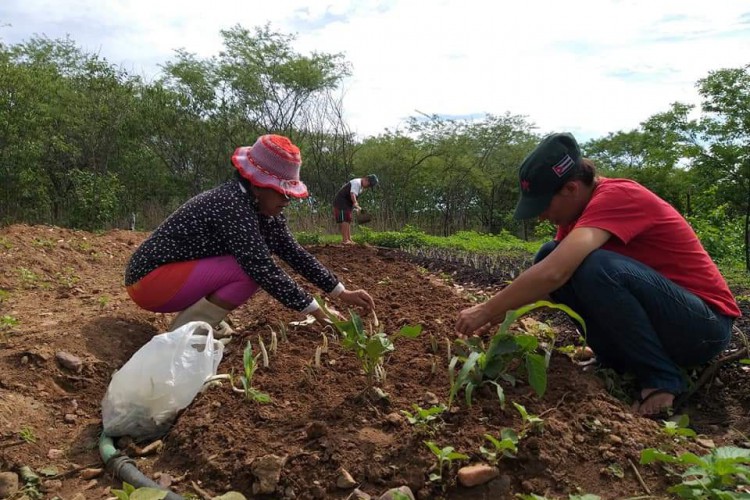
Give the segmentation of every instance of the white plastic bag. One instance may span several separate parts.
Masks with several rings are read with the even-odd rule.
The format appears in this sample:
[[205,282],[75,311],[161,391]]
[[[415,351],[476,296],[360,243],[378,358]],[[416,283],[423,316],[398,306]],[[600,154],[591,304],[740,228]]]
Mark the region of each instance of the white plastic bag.
[[188,323],[173,331],[157,335],[139,349],[121,369],[114,373],[102,403],[104,434],[111,436],[127,435],[139,438],[155,437],[165,433],[180,410],[188,406],[197,394],[208,377],[215,375],[223,354],[223,344],[213,339],[213,330],[208,323],[197,321]]

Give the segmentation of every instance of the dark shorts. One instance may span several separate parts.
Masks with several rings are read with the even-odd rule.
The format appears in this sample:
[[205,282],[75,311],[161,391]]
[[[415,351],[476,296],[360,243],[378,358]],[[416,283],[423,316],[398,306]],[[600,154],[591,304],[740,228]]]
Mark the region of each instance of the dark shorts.
[[348,209],[340,209],[335,206],[333,210],[334,212],[334,218],[336,223],[343,223],[341,222],[352,223],[352,210]]

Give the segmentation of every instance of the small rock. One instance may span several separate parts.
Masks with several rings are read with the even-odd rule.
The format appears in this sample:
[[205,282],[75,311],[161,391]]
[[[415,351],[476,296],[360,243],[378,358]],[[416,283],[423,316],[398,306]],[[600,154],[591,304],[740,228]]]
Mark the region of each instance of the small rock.
[[310,424],[306,431],[307,437],[310,439],[316,439],[324,436],[328,434],[328,429],[327,425],[323,422],[319,421],[315,421]]
[[403,417],[399,414],[396,412],[392,412],[385,416],[385,420],[389,423],[393,425],[400,425],[403,421]]
[[19,479],[17,474],[13,472],[0,472],[0,498],[7,498],[13,496],[18,491],[19,483]]
[[622,438],[616,435],[612,434],[611,433],[608,437],[609,442],[616,445],[621,445],[623,441],[622,442]]
[[349,489],[353,488],[356,484],[356,482],[353,478],[349,472],[342,468],[339,471],[339,475],[336,482],[336,486],[341,489]]
[[81,493],[78,493],[74,496],[73,496],[71,500],[87,500],[85,496]]
[[466,487],[472,487],[486,483],[499,476],[499,472],[498,468],[485,464],[476,464],[460,468],[458,472],[458,479],[461,484]]
[[703,448],[711,449],[715,448],[715,444],[713,440],[711,439],[699,437],[695,439],[696,441],[699,445],[705,447]]
[[405,486],[400,486],[402,487],[394,488],[390,489],[380,496],[377,500],[394,500],[394,493],[398,492],[405,496],[410,500],[415,500],[414,494],[412,493],[411,489]]
[[158,479],[157,483],[160,487],[164,489],[168,489],[171,487],[173,480],[172,476],[166,473],[162,473]]
[[230,492],[224,494],[220,496],[214,497],[210,500],[247,500],[245,496],[242,494],[234,491],[230,491]]
[[77,415],[68,413],[64,415],[64,422],[70,424],[74,424],[77,420]]
[[266,455],[253,461],[251,467],[251,471],[258,481],[253,483],[252,489],[254,494],[269,494],[274,493],[278,484],[280,478],[281,470],[287,458],[274,455]]
[[425,394],[424,399],[425,403],[432,405],[438,405],[440,402],[439,398],[433,393],[431,392],[425,392]]
[[585,437],[581,434],[577,434],[575,437],[576,442],[580,443],[584,443],[585,441]]
[[63,457],[65,455],[64,454],[63,450],[57,449],[50,449],[47,454],[47,458],[51,459],[52,460],[57,460]]
[[495,479],[494,479],[487,484],[487,498],[506,498],[509,494],[511,486],[511,478],[507,475],[503,475]]
[[351,500],[371,500],[372,497],[370,495],[363,491],[358,489],[354,489],[350,496]]
[[51,480],[46,480],[42,482],[42,490],[46,492],[54,492],[60,490],[62,487],[62,480],[49,479]]
[[284,498],[287,499],[295,499],[297,496],[295,491],[293,487],[291,486],[287,486],[284,490]]
[[89,480],[98,477],[103,473],[104,469],[102,468],[88,468],[81,471],[80,475],[81,479],[85,480]]
[[23,365],[27,365],[29,361],[29,356],[27,355],[23,355],[21,359],[21,364]]
[[320,499],[325,498],[326,494],[325,490],[319,485],[314,485],[310,490],[310,492],[311,496],[315,499]]
[[79,373],[81,372],[83,367],[83,363],[81,359],[71,354],[64,351],[60,351],[56,353],[56,358],[59,364],[63,367],[74,372]]

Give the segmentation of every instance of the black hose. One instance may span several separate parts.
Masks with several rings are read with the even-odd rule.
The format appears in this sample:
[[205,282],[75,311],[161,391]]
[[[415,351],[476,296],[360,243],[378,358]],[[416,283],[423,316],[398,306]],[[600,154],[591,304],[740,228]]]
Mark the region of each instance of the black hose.
[[107,469],[121,480],[137,488],[144,487],[153,488],[167,492],[165,500],[185,500],[184,497],[162,487],[144,475],[136,466],[134,461],[127,456],[119,454],[115,448],[112,439],[102,433],[99,443],[99,451]]

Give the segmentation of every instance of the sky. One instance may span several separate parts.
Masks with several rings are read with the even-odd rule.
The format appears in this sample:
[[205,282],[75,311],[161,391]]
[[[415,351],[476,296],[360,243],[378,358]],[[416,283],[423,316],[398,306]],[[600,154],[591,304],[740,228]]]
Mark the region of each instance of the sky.
[[216,55],[223,49],[220,31],[239,24],[248,29],[269,24],[273,31],[295,35],[294,48],[299,53],[343,53],[353,72],[342,86],[345,116],[350,127],[361,137],[404,128],[408,117],[423,114],[473,119],[486,113],[524,115],[540,132],[570,131],[582,141],[636,128],[651,115],[667,110],[672,102],[700,103],[695,82],[717,69],[742,67],[750,63],[750,3],[744,0],[600,0],[563,2],[552,0],[281,0],[262,2],[249,0],[0,0],[0,41],[9,45],[23,42],[38,34],[53,38],[69,36],[85,51],[99,54],[113,64],[152,81],[159,73],[159,65],[173,59],[177,48],[205,57]]

